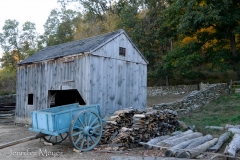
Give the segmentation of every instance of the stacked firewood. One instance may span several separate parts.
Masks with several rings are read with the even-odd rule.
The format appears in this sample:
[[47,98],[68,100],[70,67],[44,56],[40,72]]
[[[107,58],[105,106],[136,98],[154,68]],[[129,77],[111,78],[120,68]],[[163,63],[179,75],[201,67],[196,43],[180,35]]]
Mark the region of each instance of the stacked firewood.
[[176,112],[171,110],[157,111],[152,110],[150,111],[141,111],[130,109],[125,110],[120,110],[115,112],[114,115],[110,117],[103,129],[103,133],[101,141],[103,143],[121,143],[126,145],[131,143],[146,142],[150,139],[161,135],[165,135],[169,133],[173,132],[178,124]]

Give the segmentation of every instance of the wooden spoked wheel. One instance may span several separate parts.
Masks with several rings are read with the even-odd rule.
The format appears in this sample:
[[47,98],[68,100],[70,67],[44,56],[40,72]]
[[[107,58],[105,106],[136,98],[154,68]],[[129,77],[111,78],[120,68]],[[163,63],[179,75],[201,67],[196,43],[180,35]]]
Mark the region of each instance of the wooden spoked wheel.
[[72,121],[69,130],[70,140],[73,146],[77,149],[83,151],[88,151],[92,149],[97,145],[101,138],[102,134],[102,120],[99,115],[95,112],[90,110],[86,110],[81,112],[77,115],[75,117]]
[[66,131],[65,133],[61,133],[57,136],[47,135],[45,135],[42,137],[46,142],[51,143],[54,145],[58,144],[62,142],[68,137],[68,133]]

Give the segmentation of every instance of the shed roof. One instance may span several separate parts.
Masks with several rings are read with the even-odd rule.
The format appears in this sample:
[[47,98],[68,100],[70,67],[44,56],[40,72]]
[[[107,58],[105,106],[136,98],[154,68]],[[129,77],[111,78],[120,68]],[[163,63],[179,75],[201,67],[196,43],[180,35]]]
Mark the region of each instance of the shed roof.
[[123,33],[128,37],[130,41],[133,45],[139,52],[139,53],[143,58],[146,62],[148,62],[147,61],[141,53],[136,47],[127,35],[124,30],[118,30],[113,32],[100,35],[93,37],[87,38],[80,40],[70,42],[53,46],[50,46],[45,48],[31,56],[19,63],[18,64],[18,65],[32,63],[47,60],[54,59],[71,55],[87,52],[90,52],[109,42],[109,40],[113,39],[119,35]]

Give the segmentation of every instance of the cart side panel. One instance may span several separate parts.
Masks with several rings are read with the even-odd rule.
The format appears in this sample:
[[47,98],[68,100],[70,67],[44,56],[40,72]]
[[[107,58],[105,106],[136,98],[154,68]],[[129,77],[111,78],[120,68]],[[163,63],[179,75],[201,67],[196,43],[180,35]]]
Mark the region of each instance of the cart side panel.
[[61,113],[56,115],[56,122],[55,120],[56,124],[56,130],[59,134],[60,133],[68,131],[68,129],[70,125],[70,123],[72,119],[72,112],[70,111],[71,112],[67,112]]
[[55,115],[49,114],[43,112],[39,112],[35,111],[33,112],[32,113],[32,128],[43,130],[52,131],[54,131],[54,119]]

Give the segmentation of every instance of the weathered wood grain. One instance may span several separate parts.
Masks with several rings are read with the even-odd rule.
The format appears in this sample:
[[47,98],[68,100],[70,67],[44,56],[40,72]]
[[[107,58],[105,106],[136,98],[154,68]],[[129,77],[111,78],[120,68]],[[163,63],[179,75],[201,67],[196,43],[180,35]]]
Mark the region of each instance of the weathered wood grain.
[[[130,107],[138,109],[142,109],[146,107],[147,63],[141,54],[124,33],[110,40],[104,45],[98,48],[94,48],[89,52],[48,60],[18,66],[17,83],[17,96],[16,101],[17,105],[16,110],[16,123],[31,123],[31,119],[30,112],[36,110],[44,109],[50,107],[50,91],[57,90],[64,90],[77,89],[86,104],[100,104],[100,110],[103,117],[108,114],[112,114],[114,111]],[[123,47],[126,48],[126,56],[119,55],[119,47]],[[28,105],[28,94],[33,94],[33,105]]]

